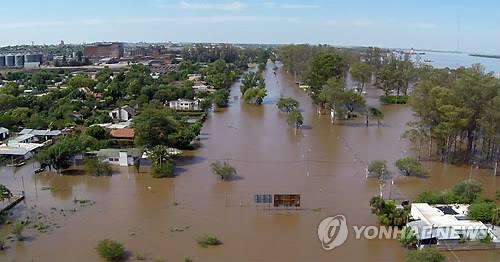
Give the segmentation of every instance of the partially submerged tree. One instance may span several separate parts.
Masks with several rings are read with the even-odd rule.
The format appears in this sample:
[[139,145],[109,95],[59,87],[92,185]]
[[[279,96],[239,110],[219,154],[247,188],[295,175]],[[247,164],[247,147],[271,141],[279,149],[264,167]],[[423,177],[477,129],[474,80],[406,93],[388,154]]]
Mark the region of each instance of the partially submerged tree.
[[400,235],[399,236],[399,240],[401,244],[408,248],[415,246],[417,242],[417,239],[415,233],[411,227],[409,226],[405,226],[401,231]]
[[174,162],[171,157],[169,148],[167,146],[159,145],[152,148],[149,153],[148,157],[151,164],[151,170],[152,176],[157,178],[164,177],[172,177],[174,174]]
[[215,175],[220,176],[221,180],[227,181],[237,175],[237,171],[234,167],[230,165],[228,161],[220,161],[218,160],[210,164],[212,172]]
[[388,170],[386,165],[386,161],[380,160],[374,160],[369,163],[367,170],[369,175],[382,179],[388,174]]
[[359,87],[358,91],[359,93],[363,93],[365,85],[370,82],[372,75],[372,68],[369,64],[361,62],[356,62],[351,65],[350,70],[351,75],[352,79],[358,83]]
[[292,110],[294,111],[290,111],[287,116],[287,121],[288,125],[296,129],[298,129],[303,123],[303,117],[300,111],[296,110]]
[[280,97],[280,98],[276,104],[279,110],[283,112],[290,112],[299,108],[300,104],[298,101],[292,98],[288,97],[286,98]]
[[91,157],[86,157],[84,161],[84,168],[85,172],[91,175],[98,176],[110,176],[112,173],[112,169],[110,164],[106,162],[105,162],[100,159],[96,157],[95,158]]
[[422,177],[427,175],[428,173],[424,168],[422,164],[417,160],[413,158],[409,157],[407,157],[396,160],[395,165],[400,171],[402,175],[409,176],[415,176]]

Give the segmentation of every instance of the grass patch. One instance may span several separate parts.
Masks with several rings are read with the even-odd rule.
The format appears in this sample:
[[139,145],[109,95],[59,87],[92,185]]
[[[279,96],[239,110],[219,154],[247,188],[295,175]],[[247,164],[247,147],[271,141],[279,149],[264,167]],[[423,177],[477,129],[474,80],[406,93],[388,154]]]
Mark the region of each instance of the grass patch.
[[208,235],[204,235],[198,238],[197,243],[202,247],[214,246],[221,245],[222,243],[216,236],[210,235],[206,234]]

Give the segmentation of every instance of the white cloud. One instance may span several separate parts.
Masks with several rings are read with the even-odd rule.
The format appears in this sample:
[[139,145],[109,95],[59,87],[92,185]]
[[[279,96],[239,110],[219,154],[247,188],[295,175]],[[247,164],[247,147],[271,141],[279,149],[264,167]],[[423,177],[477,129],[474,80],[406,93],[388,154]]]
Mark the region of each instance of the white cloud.
[[272,8],[291,9],[308,9],[317,8],[321,7],[319,5],[305,4],[282,3],[280,4],[275,2],[269,1],[265,1],[267,2],[263,2],[255,5],[262,6],[263,6],[267,8]]
[[166,4],[162,5],[162,7],[169,8],[190,9],[195,10],[217,10],[234,11],[241,10],[246,6],[240,2],[218,3],[201,3],[187,2],[183,1],[176,4]]
[[412,26],[419,29],[433,29],[439,27],[435,24],[431,23],[417,23],[409,26]]
[[11,29],[30,28],[49,27],[60,26],[65,24],[64,22],[52,21],[54,22],[40,21],[27,21],[25,22],[12,22],[0,23],[0,29]]
[[306,9],[319,8],[319,5],[301,4],[283,4],[279,5],[279,7],[287,9]]
[[369,20],[357,19],[353,19],[355,20],[326,20],[321,23],[322,24],[327,26],[340,27],[370,27],[375,25],[375,23]]

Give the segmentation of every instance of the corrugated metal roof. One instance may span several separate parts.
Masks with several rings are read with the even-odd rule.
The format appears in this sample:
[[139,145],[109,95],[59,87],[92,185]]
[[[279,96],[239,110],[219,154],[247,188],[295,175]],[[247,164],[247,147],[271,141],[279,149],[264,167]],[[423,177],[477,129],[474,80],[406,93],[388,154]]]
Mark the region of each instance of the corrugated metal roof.
[[13,138],[12,141],[19,142],[25,141],[29,139],[34,137],[34,135],[32,134],[23,134],[23,135]]

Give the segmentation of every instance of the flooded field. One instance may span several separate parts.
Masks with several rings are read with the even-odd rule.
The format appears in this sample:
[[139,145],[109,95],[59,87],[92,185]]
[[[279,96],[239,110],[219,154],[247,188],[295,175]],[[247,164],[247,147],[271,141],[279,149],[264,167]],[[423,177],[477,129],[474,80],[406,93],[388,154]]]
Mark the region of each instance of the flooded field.
[[[26,231],[27,240],[23,242],[7,242],[8,250],[0,255],[1,261],[100,261],[95,250],[98,240],[109,238],[121,241],[130,253],[167,261],[182,261],[186,257],[201,261],[403,261],[406,251],[396,240],[355,240],[352,233],[345,244],[331,251],[324,251],[317,236],[317,225],[326,216],[344,214],[349,225],[377,225],[377,218],[369,212],[368,200],[379,191],[378,181],[365,177],[366,162],[380,158],[391,164],[400,157],[411,154],[411,146],[400,137],[413,113],[406,106],[381,106],[385,118],[379,128],[374,120],[367,128],[363,120],[344,122],[332,125],[328,116],[319,116],[307,95],[299,90],[292,78],[278,69],[276,76],[269,64],[265,76],[268,95],[261,107],[241,103],[238,82],[233,87],[230,107],[224,111],[210,114],[203,128],[201,138],[202,146],[177,164],[177,178],[154,179],[148,174],[137,174],[134,168],[115,169],[116,174],[111,177],[93,177],[77,174],[61,176],[53,174],[32,175],[35,164],[29,164],[20,168],[0,168],[0,182],[15,190],[26,189],[27,201],[13,211],[34,210],[55,224],[45,233],[34,233],[32,229]],[[442,190],[469,176],[470,168],[450,166],[426,161],[425,166],[431,171],[428,179],[394,176],[394,193],[411,199],[422,190]],[[302,210],[269,211],[253,205],[253,196],[258,193],[299,193],[302,197]],[[303,129],[297,132],[287,126],[285,115],[277,110],[275,102],[281,95],[292,97],[300,101],[305,121]],[[216,160],[227,160],[237,168],[239,178],[230,182],[223,182],[210,173],[209,164]],[[499,261],[500,251],[447,252],[449,261]],[[472,177],[482,182],[486,195],[492,197],[500,182],[498,177],[492,177],[492,170],[473,170]],[[215,234],[224,244],[218,247],[202,248],[197,245],[196,238],[206,233]],[[369,87],[367,98],[369,104],[377,104],[378,91]],[[85,206],[74,203],[74,199],[96,201],[93,205]]]

